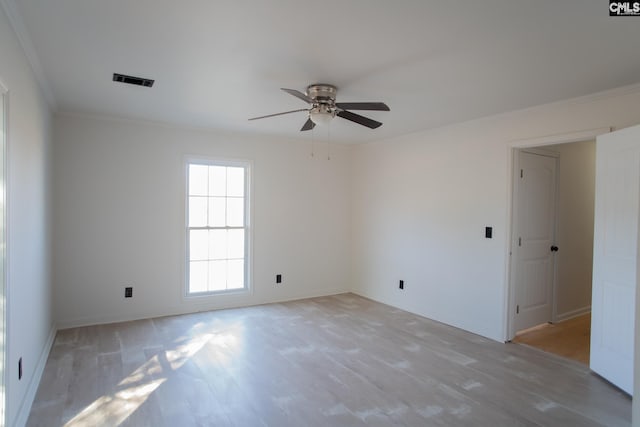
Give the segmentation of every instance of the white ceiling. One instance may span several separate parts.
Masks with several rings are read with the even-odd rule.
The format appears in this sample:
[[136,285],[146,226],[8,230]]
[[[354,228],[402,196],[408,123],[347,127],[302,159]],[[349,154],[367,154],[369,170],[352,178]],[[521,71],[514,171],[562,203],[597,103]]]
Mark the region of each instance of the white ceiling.
[[[305,107],[305,103],[279,90],[282,86],[303,91],[309,83],[323,82],[338,85],[338,101],[385,101],[392,112],[360,112],[385,123],[376,131],[336,118],[331,125],[331,140],[345,142],[371,141],[640,82],[640,17],[609,17],[606,0],[327,0],[321,1],[279,0],[3,0],[15,3],[58,111],[100,114],[216,129],[309,138],[298,131],[306,119],[303,112],[251,122],[246,118]],[[113,83],[113,72],[157,79],[152,89]]]

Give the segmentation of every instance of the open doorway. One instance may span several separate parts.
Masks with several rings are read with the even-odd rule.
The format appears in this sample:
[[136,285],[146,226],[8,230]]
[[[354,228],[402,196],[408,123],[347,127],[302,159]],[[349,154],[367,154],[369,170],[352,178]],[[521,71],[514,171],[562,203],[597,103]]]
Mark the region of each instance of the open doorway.
[[512,289],[514,296],[515,315],[512,324],[515,341],[589,365],[591,291],[592,277],[595,181],[595,139],[551,145],[545,145],[543,149],[537,148],[516,149],[514,155],[513,241],[512,278]]

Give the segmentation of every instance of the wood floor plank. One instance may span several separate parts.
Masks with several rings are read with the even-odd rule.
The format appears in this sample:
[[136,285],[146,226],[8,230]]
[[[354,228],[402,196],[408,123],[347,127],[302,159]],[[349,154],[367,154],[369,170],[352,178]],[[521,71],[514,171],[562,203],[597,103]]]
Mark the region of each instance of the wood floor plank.
[[292,302],[71,329],[58,332],[27,425],[76,427],[84,425],[145,426],[421,426],[630,426],[631,399],[578,363],[513,344],[501,344],[349,293]]
[[572,359],[587,365],[589,364],[590,350],[591,316],[589,313],[564,321],[552,324],[548,323],[534,327],[518,333],[512,342],[528,345],[561,356]]

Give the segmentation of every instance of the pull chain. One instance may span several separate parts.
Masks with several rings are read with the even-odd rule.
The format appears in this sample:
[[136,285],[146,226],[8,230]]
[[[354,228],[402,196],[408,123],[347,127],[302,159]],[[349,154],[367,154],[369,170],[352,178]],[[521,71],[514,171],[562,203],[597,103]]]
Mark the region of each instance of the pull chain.
[[312,130],[311,135],[312,133],[311,151],[311,156],[313,159],[314,155],[314,150],[315,132],[315,126],[310,130]]
[[331,160],[330,155],[330,124],[331,123],[327,124],[327,160]]

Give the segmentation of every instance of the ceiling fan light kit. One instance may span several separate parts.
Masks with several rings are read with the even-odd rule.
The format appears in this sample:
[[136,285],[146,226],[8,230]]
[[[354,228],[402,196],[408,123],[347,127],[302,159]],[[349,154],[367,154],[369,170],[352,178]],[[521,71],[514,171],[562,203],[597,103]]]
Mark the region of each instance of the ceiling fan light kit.
[[324,126],[329,124],[334,117],[335,117],[336,113],[335,109],[331,109],[327,106],[322,104],[317,107],[313,107],[309,112],[309,117],[313,122],[314,124],[318,125],[322,125]]
[[308,86],[305,94],[294,89],[280,88],[284,91],[306,102],[312,106],[308,109],[301,109],[251,118],[248,120],[254,120],[292,113],[303,111],[307,111],[309,117],[300,130],[305,131],[313,129],[317,125],[328,125],[335,116],[337,116],[372,129],[379,127],[382,123],[347,110],[390,111],[389,107],[385,104],[381,102],[359,102],[337,103],[336,98],[337,90],[336,86],[328,84],[314,84]]

